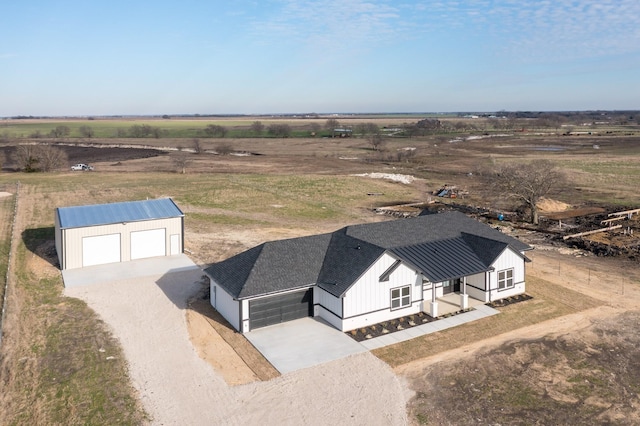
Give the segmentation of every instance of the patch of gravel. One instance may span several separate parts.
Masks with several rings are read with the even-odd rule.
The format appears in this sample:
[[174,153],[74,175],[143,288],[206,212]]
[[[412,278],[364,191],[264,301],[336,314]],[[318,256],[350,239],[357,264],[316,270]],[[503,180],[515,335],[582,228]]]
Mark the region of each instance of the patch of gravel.
[[151,424],[181,424],[198,425],[221,424],[234,425],[257,424],[302,424],[309,425],[342,424],[365,425],[370,424],[407,425],[406,403],[412,395],[405,383],[396,376],[388,365],[367,352],[318,366],[286,374],[270,381],[230,387],[210,365],[200,358],[190,341],[185,316],[187,301],[199,291],[202,272],[198,268],[193,270],[66,289],[64,294],[85,300],[110,327],[122,345],[129,365],[130,376],[144,406],[152,417]]

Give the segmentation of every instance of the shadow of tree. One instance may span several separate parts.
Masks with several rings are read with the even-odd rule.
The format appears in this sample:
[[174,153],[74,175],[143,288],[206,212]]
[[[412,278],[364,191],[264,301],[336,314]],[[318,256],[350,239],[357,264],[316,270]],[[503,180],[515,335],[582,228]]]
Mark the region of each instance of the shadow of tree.
[[59,267],[59,263],[55,246],[55,231],[54,227],[42,227],[38,228],[25,229],[22,233],[21,236],[26,248],[34,254],[38,256],[53,266]]

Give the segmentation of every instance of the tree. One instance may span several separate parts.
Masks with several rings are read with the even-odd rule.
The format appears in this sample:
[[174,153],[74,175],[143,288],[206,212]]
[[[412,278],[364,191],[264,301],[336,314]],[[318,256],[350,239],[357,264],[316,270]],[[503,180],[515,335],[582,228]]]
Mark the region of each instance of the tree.
[[328,130],[332,131],[335,129],[340,127],[340,124],[338,120],[333,118],[329,119],[327,119],[325,123],[325,129]]
[[203,153],[203,149],[200,140],[196,138],[195,137],[192,141],[193,143],[193,147],[194,153],[199,154]]
[[500,196],[507,196],[521,201],[530,211],[530,222],[535,225],[539,224],[538,210],[537,205],[540,199],[549,193],[552,189],[557,188],[565,184],[565,177],[549,160],[535,160],[528,163],[518,163],[508,164],[495,171],[490,177],[490,184],[493,189],[497,191]]
[[68,161],[66,153],[62,149],[48,145],[19,145],[16,150],[14,156],[14,160],[23,171],[28,172],[35,172],[39,171],[48,172],[56,169],[62,166]]
[[224,138],[228,131],[228,129],[224,127],[223,126],[210,124],[205,127],[204,132],[207,136],[212,137],[220,137]]
[[368,139],[374,151],[379,151],[382,146],[386,140],[383,134],[379,131],[377,131],[369,136]]
[[364,123],[360,123],[355,126],[355,129],[356,133],[361,134],[363,137],[369,134],[374,134],[380,131],[378,125],[372,122],[366,122]]
[[82,137],[89,138],[90,138],[94,137],[95,133],[92,127],[85,125],[81,126],[80,125],[79,131]]
[[269,126],[267,130],[268,134],[277,137],[285,138],[290,136],[291,134],[291,127],[287,124],[273,124]]
[[176,167],[182,174],[186,174],[186,168],[192,163],[192,159],[188,152],[180,151],[175,154],[171,156],[171,160]]
[[69,127],[62,125],[58,125],[60,126],[56,126],[56,128],[51,130],[50,135],[55,138],[60,138],[69,135],[71,131]]
[[26,172],[36,172],[39,161],[37,154],[37,145],[19,145],[16,149],[14,153],[14,160],[18,165],[20,169]]
[[264,124],[259,121],[255,121],[251,124],[251,128],[252,132],[258,135],[262,134],[262,131],[263,133],[265,127]]
[[39,166],[39,170],[44,172],[48,172],[59,168],[64,165],[68,163],[68,158],[66,152],[59,148],[53,146],[47,145],[37,146],[37,154]]

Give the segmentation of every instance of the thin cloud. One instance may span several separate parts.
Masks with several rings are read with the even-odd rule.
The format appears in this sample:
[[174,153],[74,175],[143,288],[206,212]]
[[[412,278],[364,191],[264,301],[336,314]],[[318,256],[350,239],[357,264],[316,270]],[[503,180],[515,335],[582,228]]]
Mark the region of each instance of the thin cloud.
[[266,19],[255,21],[254,30],[254,36],[267,43],[294,41],[299,44],[315,51],[329,48],[336,49],[346,46],[360,46],[373,45],[396,39],[398,35],[396,29],[400,15],[398,9],[386,2],[355,0],[347,1],[341,0],[300,1],[286,0],[279,3],[280,7]]

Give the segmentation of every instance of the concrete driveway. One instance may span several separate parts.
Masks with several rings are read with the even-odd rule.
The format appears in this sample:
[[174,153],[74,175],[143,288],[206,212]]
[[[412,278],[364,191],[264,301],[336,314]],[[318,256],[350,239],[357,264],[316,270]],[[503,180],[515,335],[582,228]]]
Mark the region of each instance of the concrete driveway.
[[320,319],[309,317],[257,329],[244,335],[271,363],[282,374],[343,358],[350,355],[368,351],[362,345]]
[[142,259],[125,262],[91,266],[82,268],[65,270],[62,273],[63,281],[66,288],[71,288],[79,286],[93,285],[106,282],[125,280],[138,277],[144,277],[169,273],[173,273],[198,268],[188,256],[184,254],[179,255]]

